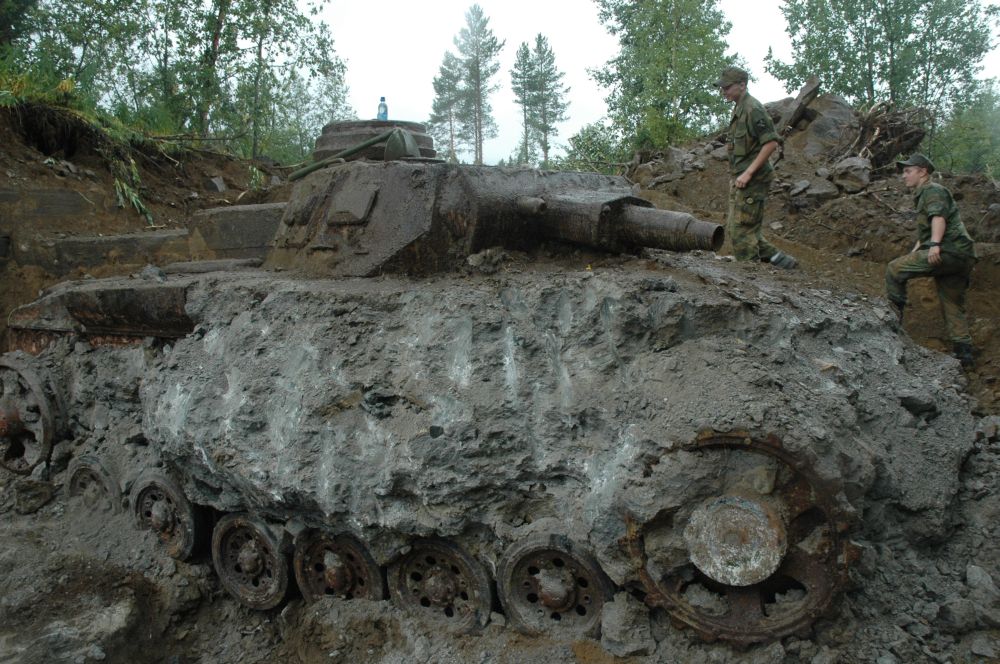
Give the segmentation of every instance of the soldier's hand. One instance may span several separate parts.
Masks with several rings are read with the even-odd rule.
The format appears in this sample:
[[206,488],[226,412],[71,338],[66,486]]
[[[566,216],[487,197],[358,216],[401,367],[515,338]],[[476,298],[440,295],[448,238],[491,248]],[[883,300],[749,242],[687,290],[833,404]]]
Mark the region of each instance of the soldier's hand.
[[735,181],[735,185],[738,189],[742,189],[746,187],[748,183],[751,178],[745,171],[737,177]]
[[928,261],[931,265],[935,266],[939,265],[942,261],[941,256],[941,250],[939,246],[932,246],[928,251]]

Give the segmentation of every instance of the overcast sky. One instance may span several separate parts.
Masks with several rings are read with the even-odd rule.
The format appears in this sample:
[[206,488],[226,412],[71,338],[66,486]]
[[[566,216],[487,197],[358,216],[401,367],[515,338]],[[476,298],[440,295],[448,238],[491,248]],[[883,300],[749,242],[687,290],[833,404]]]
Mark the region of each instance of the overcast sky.
[[[453,39],[465,24],[465,12],[474,3],[470,0],[433,0],[429,2],[394,0],[334,0],[321,16],[331,27],[338,55],[346,61],[350,103],[361,119],[374,118],[380,96],[386,96],[390,119],[425,122],[430,114],[433,97],[432,81],[438,72],[446,49],[454,52]],[[560,126],[554,142],[558,147],[583,126],[606,116],[605,93],[590,77],[587,70],[602,66],[617,53],[617,43],[599,21],[594,0],[478,0],[497,39],[507,41],[500,55],[500,70],[495,79],[501,88],[490,97],[499,137],[484,142],[484,159],[490,165],[513,154],[520,137],[520,116],[510,88],[510,72],[518,46],[524,41],[532,45],[538,32],[547,37],[555,55],[557,67],[565,73],[564,83],[570,87],[568,120]],[[750,86],[754,95],[765,103],[794,94],[764,71],[763,59],[770,45],[781,59],[790,60],[791,48],[778,0],[720,0],[720,7],[734,25],[729,35],[730,52],[742,55],[755,79]],[[986,61],[986,75],[1000,75],[1000,54],[996,49]]]

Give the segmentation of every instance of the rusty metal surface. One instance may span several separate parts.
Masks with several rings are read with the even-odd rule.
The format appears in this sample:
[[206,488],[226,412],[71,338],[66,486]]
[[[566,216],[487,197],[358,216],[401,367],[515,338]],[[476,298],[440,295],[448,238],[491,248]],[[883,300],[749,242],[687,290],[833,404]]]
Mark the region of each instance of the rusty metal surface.
[[602,608],[611,597],[611,584],[594,559],[568,538],[555,535],[539,535],[514,544],[505,553],[498,566],[497,581],[499,596],[507,618],[516,629],[528,634],[540,634],[548,632],[566,636],[593,636],[600,629]]
[[78,337],[85,341],[92,347],[127,347],[141,344],[148,336],[111,335],[85,335],[71,331],[63,332],[17,328],[10,328],[8,332],[9,346],[9,351],[20,351],[33,355],[39,355],[59,339],[69,336]]
[[388,570],[388,584],[391,598],[404,609],[438,620],[455,630],[469,632],[479,630],[488,620],[493,603],[493,594],[490,579],[480,563],[454,542],[443,539],[425,539],[413,543],[411,550],[393,563]]
[[30,474],[35,467],[49,459],[56,426],[56,417],[42,379],[36,372],[13,356],[5,356],[0,359],[0,402],[3,412],[5,435],[0,435],[0,465],[17,474]]
[[216,524],[212,538],[212,555],[214,566],[223,587],[235,598],[249,608],[264,610],[277,607],[284,599],[289,589],[288,560],[281,546],[263,520],[244,513],[232,513],[225,516]]
[[688,451],[725,452],[742,452],[776,460],[784,466],[786,477],[775,485],[771,492],[773,499],[780,502],[787,529],[787,551],[772,574],[759,582],[744,586],[722,583],[704,574],[693,564],[655,578],[649,570],[645,539],[645,525],[626,514],[626,536],[622,542],[630,554],[645,592],[647,605],[663,607],[677,623],[690,627],[707,640],[723,640],[744,645],[775,640],[807,628],[828,609],[836,594],[846,582],[849,565],[856,558],[855,547],[845,538],[846,523],[828,487],[802,462],[782,447],[778,439],[754,440],[744,432],[718,433],[709,431],[684,449]]
[[186,283],[144,283],[137,285],[121,280],[61,284],[37,301],[17,308],[9,317],[9,346],[36,356],[58,339],[70,335],[86,339],[94,346],[124,346],[136,344],[148,337],[173,339],[185,336],[193,330],[193,323],[186,313]]
[[[321,134],[316,140],[312,159],[318,162],[395,128],[406,130],[414,139],[422,157],[433,158],[437,156],[431,136],[427,134],[425,125],[414,122],[387,120],[360,120],[350,121],[332,122],[323,127]],[[385,156],[385,144],[371,146],[349,159],[383,160]]]
[[67,333],[26,328],[8,327],[8,351],[20,351],[32,355],[39,355],[53,343],[63,337]]
[[130,508],[139,528],[151,530],[155,533],[170,556],[179,560],[188,560],[193,556],[202,537],[203,525],[200,512],[186,497],[182,490],[172,478],[158,471],[148,469],[136,479],[133,485],[130,497]]
[[296,539],[293,563],[296,580],[305,600],[311,602],[330,595],[345,599],[361,598],[376,601],[384,598],[385,592],[381,571],[364,544],[356,538],[347,534],[333,535],[314,530],[304,532]]
[[718,224],[702,221],[687,213],[631,205],[622,212],[619,233],[624,240],[636,246],[666,249],[675,251],[698,250],[719,251],[724,243],[724,228]]

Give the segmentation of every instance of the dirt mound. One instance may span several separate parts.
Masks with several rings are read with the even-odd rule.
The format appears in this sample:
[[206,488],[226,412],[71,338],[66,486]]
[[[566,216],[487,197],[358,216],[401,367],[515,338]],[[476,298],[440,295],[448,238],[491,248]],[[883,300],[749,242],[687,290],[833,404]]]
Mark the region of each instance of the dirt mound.
[[[56,239],[78,236],[104,236],[126,233],[148,233],[186,227],[197,210],[236,204],[263,203],[287,198],[287,187],[281,179],[288,169],[276,169],[270,164],[254,164],[205,148],[194,148],[151,140],[113,139],[102,127],[68,110],[35,104],[0,109],[0,283],[0,308],[4,316],[0,328],[0,343],[5,346],[6,316],[14,307],[35,298],[40,290],[68,277],[101,276],[124,273],[111,260],[102,265],[71,269],[67,275],[15,260],[20,249],[49,245]],[[148,215],[141,213],[117,183],[127,183]]]
[[[765,234],[803,261],[803,270],[841,286],[884,297],[884,270],[886,262],[911,250],[916,237],[915,216],[911,194],[902,183],[891,163],[881,168],[843,162],[866,161],[847,151],[865,143],[861,132],[870,116],[860,117],[837,97],[820,95],[809,107],[810,112],[787,136],[765,213]],[[981,258],[974,271],[968,297],[968,309],[974,344],[979,351],[977,366],[970,372],[970,392],[979,400],[978,413],[1000,413],[1000,339],[995,332],[1000,316],[1000,301],[995,297],[1000,281],[1000,184],[984,176],[937,173],[935,177],[952,191]],[[719,223],[725,223],[730,178],[723,141],[714,138],[651,156],[634,165],[629,175],[643,188],[643,194],[664,208],[678,207]],[[925,279],[910,284],[910,304],[906,316],[906,330],[916,342],[944,352],[951,352],[932,283]],[[791,99],[768,106],[776,118]],[[898,128],[886,134],[891,142],[906,131]]]

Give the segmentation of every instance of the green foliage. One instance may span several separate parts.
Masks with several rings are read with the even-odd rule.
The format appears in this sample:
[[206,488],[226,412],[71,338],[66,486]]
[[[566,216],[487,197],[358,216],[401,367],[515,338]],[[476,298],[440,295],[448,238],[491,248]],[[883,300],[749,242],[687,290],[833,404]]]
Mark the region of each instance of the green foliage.
[[0,47],[8,46],[22,38],[30,22],[31,15],[39,0],[0,0]]
[[535,147],[537,140],[532,120],[534,109],[534,99],[537,77],[535,60],[532,56],[531,50],[526,42],[522,42],[517,51],[514,64],[510,72],[512,92],[514,93],[515,101],[522,111],[522,134],[518,154],[510,156],[514,164],[527,164],[533,162],[535,158]]
[[819,76],[826,90],[842,95],[852,103],[871,105],[879,101],[887,101],[898,106],[916,106],[928,108],[941,115],[949,112],[953,101],[966,95],[973,85],[983,57],[992,49],[994,30],[1000,7],[984,7],[976,0],[786,0],[782,6],[793,48],[793,63],[782,63],[770,53],[766,59],[768,71],[792,88],[798,87],[810,76]]
[[442,157],[451,163],[459,163],[459,154],[468,151],[471,142],[467,126],[463,122],[463,88],[462,65],[458,58],[451,52],[445,52],[438,76],[433,79],[433,87],[435,95],[432,105],[432,112],[428,122],[429,130],[437,145]]
[[621,174],[631,154],[631,145],[622,132],[616,125],[606,122],[599,122],[586,125],[576,134],[569,139],[564,156],[555,158],[549,165],[553,170],[595,172],[611,174]]
[[[310,152],[312,141],[326,122],[353,115],[346,103],[345,66],[335,53],[328,27],[312,18],[326,0],[39,0],[23,23],[26,32],[5,51],[0,46],[0,91],[0,103],[11,98],[42,100],[88,111],[102,110],[149,133],[205,138],[248,157],[268,151],[297,162]],[[63,88],[62,99],[55,90],[62,80],[73,84]]]
[[506,42],[497,40],[489,26],[489,22],[480,6],[475,4],[465,13],[466,23],[454,40],[461,77],[459,92],[459,119],[471,138],[475,164],[483,164],[483,143],[485,139],[495,137],[497,130],[489,98],[500,86],[492,81],[499,70],[498,55]]
[[259,169],[252,165],[249,166],[250,176],[248,185],[248,189],[252,191],[263,191],[265,188],[265,174]]
[[991,80],[981,86],[967,103],[961,104],[926,145],[926,150],[939,168],[956,172],[983,173],[1000,180],[1000,92],[995,81]]
[[536,149],[541,151],[543,168],[549,165],[550,139],[558,133],[556,124],[565,120],[568,103],[564,99],[570,90],[561,84],[564,74],[556,67],[554,54],[546,38],[540,32],[536,37],[534,49],[523,43],[519,47],[514,65],[511,71],[511,81],[516,103],[522,108],[522,139],[517,159],[520,164],[534,163],[536,156]]
[[596,0],[608,31],[619,39],[619,54],[601,69],[591,72],[596,81],[610,90],[607,100],[611,121],[619,131],[631,139],[634,148],[661,147],[705,132],[720,122],[729,109],[712,84],[722,69],[734,60],[726,54],[726,38],[731,26],[713,0]]
[[561,83],[565,73],[558,70],[555,63],[555,56],[546,38],[540,32],[536,37],[535,47],[532,53],[535,65],[535,76],[533,94],[533,111],[532,125],[537,133],[539,145],[542,152],[542,166],[547,167],[549,163],[550,139],[558,134],[557,124],[567,119],[568,103],[565,99],[570,90]]

